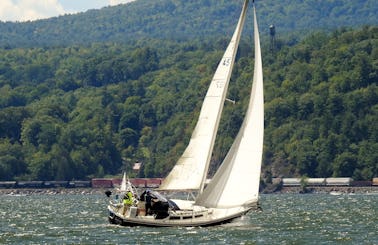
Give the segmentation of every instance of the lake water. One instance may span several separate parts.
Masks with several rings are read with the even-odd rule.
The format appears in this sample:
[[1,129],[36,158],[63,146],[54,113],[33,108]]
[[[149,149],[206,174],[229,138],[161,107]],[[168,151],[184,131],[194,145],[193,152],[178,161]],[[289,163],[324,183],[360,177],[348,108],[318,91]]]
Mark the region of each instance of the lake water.
[[326,194],[270,194],[261,196],[261,204],[264,211],[258,213],[252,212],[243,217],[225,225],[203,228],[166,228],[122,227],[108,224],[106,207],[107,201],[105,195],[46,195],[12,196],[0,195],[0,244],[378,244],[378,195],[341,195],[337,196]]

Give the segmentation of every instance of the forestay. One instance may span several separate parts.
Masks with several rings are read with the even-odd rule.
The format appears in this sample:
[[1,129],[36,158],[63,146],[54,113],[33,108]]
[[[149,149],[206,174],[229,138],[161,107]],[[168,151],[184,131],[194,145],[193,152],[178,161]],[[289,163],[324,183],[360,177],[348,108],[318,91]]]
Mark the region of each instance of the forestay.
[[263,144],[264,118],[263,79],[261,54],[258,28],[255,7],[254,10],[254,31],[255,53],[255,59],[253,83],[248,109],[240,130],[234,142],[222,164],[207,187],[202,194],[198,196],[195,204],[211,208],[226,208],[247,205],[258,202],[258,197],[260,176]]
[[248,2],[248,0],[245,0],[241,14],[238,23],[237,27],[229,44],[219,64],[209,87],[200,112],[199,118],[188,145],[183,154],[167,177],[165,179],[159,189],[162,190],[198,190],[203,188],[203,184],[206,177],[213,147],[219,124],[221,114],[223,107],[232,70],[239,42],[245,19]]

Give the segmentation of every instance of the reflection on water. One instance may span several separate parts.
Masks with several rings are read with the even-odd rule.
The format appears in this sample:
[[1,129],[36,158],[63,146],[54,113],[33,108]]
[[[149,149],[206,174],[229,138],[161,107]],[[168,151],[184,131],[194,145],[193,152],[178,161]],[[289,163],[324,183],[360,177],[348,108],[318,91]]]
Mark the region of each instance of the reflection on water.
[[292,194],[279,194],[277,195],[262,195],[261,200],[263,212],[252,212],[234,222],[220,226],[203,228],[166,228],[122,227],[108,224],[106,207],[107,201],[105,195],[42,195],[20,196],[1,196],[0,211],[0,244],[94,244],[238,244],[334,244],[340,242],[344,244],[378,244],[378,195],[340,195],[336,196],[323,194],[298,195]]

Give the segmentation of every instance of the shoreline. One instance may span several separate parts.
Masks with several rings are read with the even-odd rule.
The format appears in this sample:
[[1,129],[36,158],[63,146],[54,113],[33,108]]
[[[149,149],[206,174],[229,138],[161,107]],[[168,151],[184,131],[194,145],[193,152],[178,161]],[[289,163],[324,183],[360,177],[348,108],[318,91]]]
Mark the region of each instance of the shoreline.
[[20,196],[29,195],[58,195],[62,194],[69,195],[97,195],[101,194],[105,195],[105,191],[108,189],[96,188],[42,188],[11,188],[9,189],[0,189],[0,195]]
[[313,186],[311,187],[307,187],[305,191],[300,187],[283,187],[277,192],[282,194],[289,193],[299,193],[303,194],[307,193],[320,194],[378,194],[378,186],[357,186],[359,187],[351,186],[325,186],[327,187],[322,186],[322,187]]
[[[279,190],[269,191],[266,189],[260,192],[262,194],[307,194],[305,193],[314,194],[374,194],[378,194],[378,186],[365,186],[361,187],[343,186],[318,187],[307,187],[305,191],[300,187],[283,187]],[[105,191],[109,190],[113,190],[113,188],[8,188],[10,189],[5,188],[0,190],[0,195],[12,195],[16,196],[23,195],[57,195],[61,194],[78,195],[105,195]]]

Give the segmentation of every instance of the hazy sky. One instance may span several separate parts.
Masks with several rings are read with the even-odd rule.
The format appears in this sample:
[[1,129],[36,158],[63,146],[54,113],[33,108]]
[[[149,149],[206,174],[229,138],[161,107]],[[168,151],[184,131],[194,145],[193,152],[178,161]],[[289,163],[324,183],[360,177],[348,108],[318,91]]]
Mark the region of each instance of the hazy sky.
[[89,9],[98,9],[106,6],[113,5],[130,2],[135,0],[0,0],[0,21],[23,21],[41,19],[56,16],[62,15],[68,13],[72,13],[83,12]]

